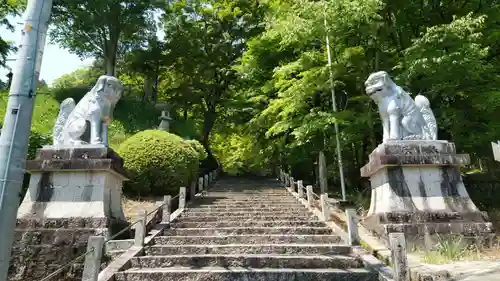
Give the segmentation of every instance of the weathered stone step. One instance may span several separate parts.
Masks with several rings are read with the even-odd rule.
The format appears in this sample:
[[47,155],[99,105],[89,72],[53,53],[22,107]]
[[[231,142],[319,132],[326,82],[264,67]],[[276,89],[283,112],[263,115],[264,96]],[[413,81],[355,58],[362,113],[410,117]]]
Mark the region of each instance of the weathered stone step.
[[281,243],[288,243],[286,244],[295,243],[299,244],[322,243],[337,243],[341,241],[340,237],[336,235],[290,235],[269,234],[265,235],[228,235],[206,236],[160,236],[154,238],[154,244],[161,245],[175,245],[198,244],[207,245],[214,244],[225,245],[238,243],[239,244],[257,244],[270,243],[274,244]]
[[193,236],[204,236],[227,235],[257,234],[299,234],[297,235],[306,234],[312,235],[315,234],[332,234],[331,228],[327,227],[227,227],[223,228],[172,228],[165,231],[165,235]]
[[130,265],[135,268],[161,268],[178,266],[199,268],[202,267],[239,267],[262,268],[337,268],[341,269],[352,268],[359,268],[363,266],[361,261],[353,257],[336,255],[324,256],[295,256],[252,254],[236,255],[183,255],[161,256],[149,256],[133,258]]
[[125,250],[109,250],[111,251],[106,251],[107,257],[108,255],[111,259],[115,259],[127,251]]
[[210,216],[186,217],[182,216],[176,219],[176,221],[189,222],[205,222],[228,221],[236,221],[240,222],[245,221],[285,221],[289,220],[304,221],[314,221],[319,220],[311,215],[309,216],[287,215],[263,216],[262,215],[258,216],[254,216],[250,215],[251,216],[233,216],[229,217],[223,216]]
[[183,217],[211,216],[252,216],[261,215],[263,216],[282,215],[286,214],[291,215],[311,215],[304,207],[300,209],[295,209],[291,210],[283,209],[276,209],[273,211],[261,210],[233,211],[227,212],[229,211],[225,211],[215,210],[217,211],[209,210],[201,211],[198,209],[189,209],[185,210],[182,214]]
[[255,209],[270,208],[281,208],[288,209],[301,208],[305,208],[304,206],[297,202],[296,203],[284,204],[272,204],[258,203],[246,204],[248,203],[242,204],[244,203],[238,204],[220,204],[216,203],[212,204],[195,204],[191,205],[191,207],[198,208],[219,208],[223,209],[242,208],[251,208]]
[[206,201],[229,202],[253,202],[257,201],[276,202],[282,201],[287,202],[297,202],[296,198],[290,195],[291,196],[272,196],[274,197],[266,196],[251,197],[247,196],[227,196],[223,197],[221,196],[215,197],[205,196],[197,198],[196,197],[196,201]]
[[351,253],[351,247],[347,245],[337,244],[250,244],[233,244],[229,245],[155,245],[144,248],[146,255],[184,255],[219,254],[223,255],[232,254],[270,254],[293,255],[347,255]]
[[132,269],[114,274],[116,281],[195,281],[258,281],[262,280],[271,281],[371,281],[378,281],[378,274],[363,268],[349,269],[309,269],[267,268],[263,269],[245,268],[219,268],[210,267],[198,269],[194,268],[186,268],[174,267],[170,268]]
[[125,240],[112,240],[105,243],[105,247],[106,251],[119,250],[124,250],[130,248],[133,244],[134,246],[134,239],[127,239]]
[[269,196],[285,196],[289,197],[292,195],[287,191],[283,190],[281,191],[277,191],[255,192],[251,192],[253,191],[247,192],[219,192],[209,191],[204,193],[205,196],[210,197],[228,197],[237,196],[241,197],[246,196],[250,197]]
[[304,220],[302,221],[298,220],[278,221],[238,221],[235,220],[231,221],[215,221],[211,222],[195,221],[188,222],[182,221],[172,223],[170,227],[177,228],[211,228],[234,227],[261,227],[300,226],[322,227],[326,225],[320,221],[308,221]]
[[246,207],[255,208],[275,206],[279,206],[291,208],[304,207],[298,202],[284,202],[278,201],[274,202],[256,201],[248,201],[242,202],[244,201],[220,202],[216,201],[212,202],[206,201],[208,202],[193,202],[193,206],[210,206],[233,207]]
[[228,201],[233,202],[233,201],[242,202],[253,202],[257,201],[276,202],[282,201],[287,202],[296,202],[297,200],[293,197],[290,195],[288,196],[223,196],[225,197],[219,196],[215,197],[217,196],[212,197],[208,196],[204,196],[199,198],[196,198],[196,201],[209,201],[224,202]]
[[242,212],[246,213],[251,212],[261,212],[274,213],[283,211],[302,210],[306,211],[308,210],[302,205],[298,207],[292,208],[288,206],[284,207],[258,207],[260,208],[252,207],[223,207],[211,206],[213,207],[207,206],[203,207],[195,206],[187,208],[186,212]]

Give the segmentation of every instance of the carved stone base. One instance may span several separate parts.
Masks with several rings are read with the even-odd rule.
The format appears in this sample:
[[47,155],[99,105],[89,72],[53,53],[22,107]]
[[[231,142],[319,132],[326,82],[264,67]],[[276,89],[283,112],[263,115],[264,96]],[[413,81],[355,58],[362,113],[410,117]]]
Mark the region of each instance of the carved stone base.
[[[14,242],[9,271],[9,280],[40,280],[86,251],[88,238],[95,235],[108,237],[127,226],[121,203],[122,181],[126,180],[121,158],[112,150],[106,147],[97,145],[85,145],[77,147],[45,147],[40,150],[36,160],[27,161],[26,169],[31,175],[29,189],[18,211]],[[83,260],[72,265],[72,269],[64,272],[56,279],[63,281],[75,280],[82,277]]]
[[78,218],[89,221],[95,220],[99,222],[100,228],[106,228],[110,233],[115,225],[123,225],[126,220],[121,206],[122,183],[126,178],[126,173],[123,167],[122,160],[113,150],[104,146],[87,145],[76,147],[45,147],[40,150],[36,160],[27,161],[26,169],[31,175],[28,192],[18,210],[18,219],[39,220],[42,224],[44,220],[71,219]]
[[459,166],[469,164],[469,158],[468,154],[456,154],[454,144],[446,141],[420,141],[393,141],[381,144],[370,154],[370,162],[361,169],[361,176],[370,178],[372,188],[370,209],[363,223],[366,227],[382,237],[387,237],[390,232],[404,232],[409,239],[431,237],[435,234],[459,234],[467,236],[489,236],[493,230],[486,213],[480,212],[470,198],[462,181]]

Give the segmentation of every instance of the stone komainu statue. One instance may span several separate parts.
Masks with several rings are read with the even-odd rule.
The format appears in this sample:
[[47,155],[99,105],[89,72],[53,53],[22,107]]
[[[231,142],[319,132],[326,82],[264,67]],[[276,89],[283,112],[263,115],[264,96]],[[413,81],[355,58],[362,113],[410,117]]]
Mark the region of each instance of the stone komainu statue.
[[410,95],[394,83],[386,71],[380,71],[371,74],[365,82],[365,91],[378,105],[383,127],[383,141],[398,140],[437,140],[437,124],[428,99],[422,95],[417,95],[414,101]]
[[[54,145],[71,145],[94,144],[107,144],[107,139],[108,135],[107,128],[108,124],[112,121],[112,114],[115,106],[121,97],[121,93],[123,89],[123,85],[117,78],[110,76],[100,76],[95,86],[75,105],[75,101],[71,98],[65,99],[61,104],[59,114],[53,129],[53,141]],[[91,131],[89,139],[84,139],[87,132]]]

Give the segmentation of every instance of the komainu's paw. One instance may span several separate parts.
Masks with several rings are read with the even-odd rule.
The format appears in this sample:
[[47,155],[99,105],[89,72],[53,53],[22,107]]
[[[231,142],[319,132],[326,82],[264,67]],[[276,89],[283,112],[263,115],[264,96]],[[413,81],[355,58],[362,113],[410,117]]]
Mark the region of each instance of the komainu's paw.
[[423,136],[421,135],[410,135],[405,137],[404,136],[403,140],[422,140],[423,138]]

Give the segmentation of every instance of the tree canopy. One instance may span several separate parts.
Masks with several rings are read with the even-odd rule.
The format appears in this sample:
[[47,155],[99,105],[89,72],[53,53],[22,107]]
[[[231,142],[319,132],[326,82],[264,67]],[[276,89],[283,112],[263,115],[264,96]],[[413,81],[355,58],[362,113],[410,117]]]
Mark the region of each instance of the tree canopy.
[[[428,97],[438,122],[438,138],[455,142],[458,149],[472,155],[472,168],[494,171],[490,142],[500,139],[500,122],[495,118],[500,112],[500,2],[491,0],[432,1],[356,0],[267,0],[257,1],[235,0],[123,1],[72,1],[60,0],[54,6],[52,40],[81,56],[97,58],[108,74],[116,74],[130,89],[130,97],[145,102],[166,102],[172,105],[172,128],[184,138],[198,139],[208,151],[211,159],[218,158],[228,170],[240,173],[270,173],[277,164],[285,165],[304,178],[314,180],[318,152],[326,151],[331,186],[339,182],[337,166],[334,123],[340,124],[340,139],[349,190],[361,188],[359,168],[366,164],[369,154],[381,140],[381,126],[377,108],[364,92],[364,81],[372,71],[386,70],[398,84],[413,96],[420,93]],[[55,83],[55,89],[95,83],[88,77],[100,63],[93,68],[63,77]],[[325,38],[329,36],[332,65],[328,65]],[[332,85],[339,111],[332,110]],[[158,27],[164,30],[165,37],[161,39],[155,36]],[[154,16],[159,16],[161,24],[155,23]],[[5,11],[1,10],[0,17],[5,19]],[[333,84],[328,81],[331,69]]]

